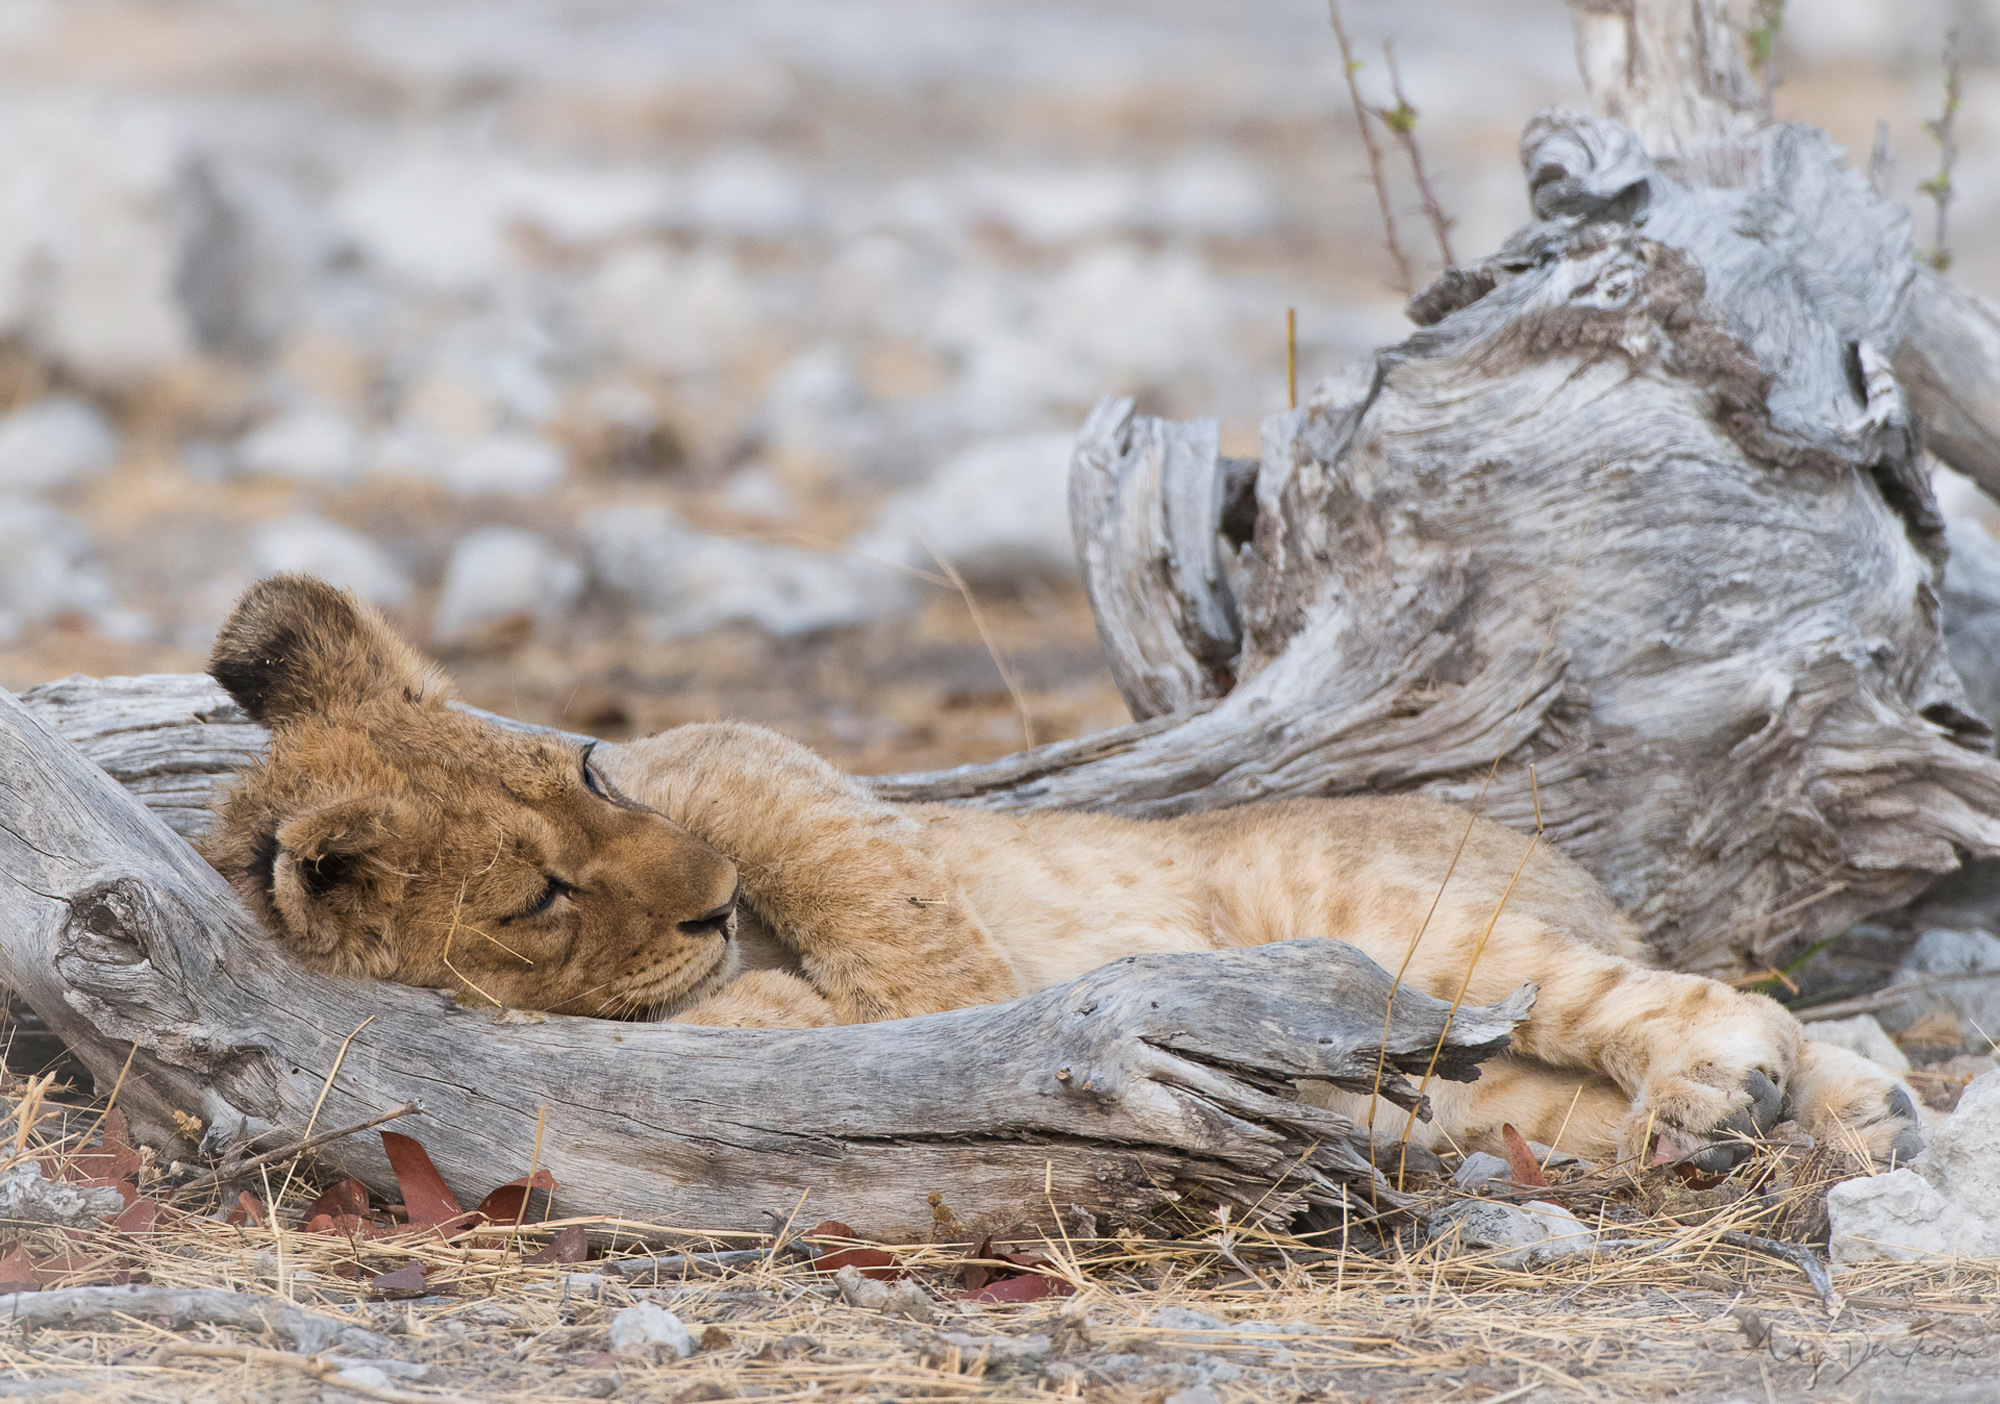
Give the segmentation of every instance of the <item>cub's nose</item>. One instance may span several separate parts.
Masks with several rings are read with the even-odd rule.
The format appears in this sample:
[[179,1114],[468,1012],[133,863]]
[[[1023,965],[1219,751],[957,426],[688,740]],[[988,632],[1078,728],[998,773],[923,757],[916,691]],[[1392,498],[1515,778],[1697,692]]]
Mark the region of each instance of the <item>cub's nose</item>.
[[722,935],[727,937],[741,892],[740,880],[735,890],[724,904],[704,914],[679,923],[678,929],[684,934],[691,936]]

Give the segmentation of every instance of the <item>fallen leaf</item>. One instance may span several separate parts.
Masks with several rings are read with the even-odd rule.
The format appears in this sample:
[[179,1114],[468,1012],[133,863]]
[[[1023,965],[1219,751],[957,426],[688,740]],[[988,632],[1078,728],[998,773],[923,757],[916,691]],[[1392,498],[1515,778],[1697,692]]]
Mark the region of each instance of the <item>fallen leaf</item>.
[[962,1282],[965,1289],[975,1291],[983,1288],[995,1280],[997,1275],[991,1262],[974,1260],[991,1260],[993,1256],[992,1238],[988,1236],[982,1239],[962,1265]]
[[231,1226],[245,1225],[261,1226],[266,1222],[267,1214],[264,1204],[248,1191],[239,1192],[237,1209],[231,1211],[224,1223]]
[[402,1193],[411,1228],[434,1228],[465,1217],[465,1212],[445,1185],[424,1148],[413,1138],[397,1133],[384,1131],[379,1133],[386,1153]]
[[1510,1123],[1503,1123],[1501,1130],[1502,1139],[1514,1184],[1525,1187],[1547,1187],[1548,1181],[1534,1155],[1521,1135]]
[[[813,1260],[816,1271],[832,1274],[847,1266],[855,1267],[865,1277],[880,1281],[895,1280],[903,1275],[894,1255],[882,1249],[869,1247],[855,1247],[823,1252]],[[821,1238],[854,1239],[859,1237],[851,1227],[838,1221],[823,1221],[807,1235],[808,1239]]]
[[708,1325],[696,1343],[699,1351],[705,1352],[729,1348],[733,1343],[733,1337],[719,1326]]
[[1075,1286],[1063,1278],[1035,1271],[999,1280],[975,1290],[968,1290],[957,1294],[960,1300],[1009,1303],[1030,1302],[1053,1296],[1066,1296],[1074,1294]]
[[495,1188],[480,1202],[475,1212],[495,1224],[512,1224],[521,1221],[528,1196],[534,1189],[552,1193],[561,1187],[548,1170],[538,1169],[530,1176],[523,1176]]
[[128,1124],[124,1112],[114,1108],[105,1115],[99,1146],[80,1149],[71,1158],[68,1178],[74,1181],[92,1182],[114,1187],[135,1181],[143,1163],[142,1153],[130,1143]]
[[421,1295],[425,1289],[424,1268],[420,1262],[413,1261],[400,1268],[375,1275],[370,1282],[371,1289],[384,1296],[408,1296]]
[[581,1225],[571,1225],[557,1231],[543,1249],[535,1255],[523,1261],[527,1264],[571,1264],[585,1261],[588,1255],[588,1235]]
[[136,1198],[112,1221],[113,1227],[122,1232],[135,1236],[145,1236],[153,1233],[159,1214],[159,1205],[151,1198]]
[[34,1260],[30,1259],[21,1245],[17,1243],[10,1246],[0,1258],[0,1294],[41,1290],[44,1283]]
[[337,1221],[343,1217],[353,1217],[365,1220],[369,1217],[370,1194],[366,1186],[357,1179],[345,1178],[327,1187],[306,1209],[303,1217],[309,1222],[322,1215]]

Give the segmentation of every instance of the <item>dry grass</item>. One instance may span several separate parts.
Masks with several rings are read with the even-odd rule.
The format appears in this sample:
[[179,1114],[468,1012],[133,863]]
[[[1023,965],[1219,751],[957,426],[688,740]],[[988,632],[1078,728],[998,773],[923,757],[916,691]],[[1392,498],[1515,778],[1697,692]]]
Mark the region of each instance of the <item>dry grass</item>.
[[[1382,1240],[1357,1228],[1301,1239],[1189,1221],[1178,1238],[1075,1240],[1018,1245],[1043,1256],[1075,1294],[1012,1307],[954,1301],[970,1244],[928,1243],[896,1248],[908,1275],[931,1295],[937,1320],[925,1323],[850,1306],[796,1240],[741,1262],[742,1242],[669,1226],[591,1219],[488,1225],[444,1239],[376,1215],[383,1236],[359,1239],[300,1231],[300,1212],[317,1191],[308,1168],[284,1194],[285,1166],[251,1178],[248,1188],[284,1199],[274,1224],[225,1224],[213,1190],[181,1203],[147,1236],[13,1226],[30,1253],[69,1256],[46,1290],[117,1281],[231,1291],[350,1320],[389,1339],[387,1358],[416,1369],[347,1381],[329,1378],[353,1363],[286,1350],[283,1339],[202,1325],[176,1332],[137,1319],[101,1319],[86,1330],[0,1328],[0,1395],[163,1401],[361,1397],[389,1400],[495,1398],[1000,1400],[1059,1397],[1151,1402],[1205,1383],[1219,1401],[1280,1399],[1485,1400],[1949,1399],[1983,1381],[2000,1346],[2000,1262],[1875,1266],[1842,1273],[1831,1308],[1798,1269],[1728,1235],[1797,1239],[1812,1232],[1827,1182],[1857,1169],[1835,1153],[1774,1144],[1759,1153],[1754,1172],[1708,1189],[1690,1189],[1662,1170],[1637,1181],[1609,1172],[1556,1172],[1548,1189],[1490,1188],[1489,1198],[1561,1200],[1597,1231],[1598,1248],[1538,1266],[1512,1267],[1403,1227]],[[6,1163],[75,1161],[101,1123],[101,1108],[64,1107],[27,1079],[7,1082]],[[612,1352],[608,1326],[616,1312],[646,1298],[676,1312],[702,1346],[686,1361]],[[564,1226],[583,1224],[598,1242],[593,1260],[568,1266],[527,1262]],[[394,1300],[369,1287],[370,1275],[415,1262],[427,1269],[423,1296]],[[616,1269],[650,1253],[737,1249],[729,1267],[687,1257],[627,1280]],[[148,1162],[137,1177],[143,1194],[172,1207],[176,1175]]]

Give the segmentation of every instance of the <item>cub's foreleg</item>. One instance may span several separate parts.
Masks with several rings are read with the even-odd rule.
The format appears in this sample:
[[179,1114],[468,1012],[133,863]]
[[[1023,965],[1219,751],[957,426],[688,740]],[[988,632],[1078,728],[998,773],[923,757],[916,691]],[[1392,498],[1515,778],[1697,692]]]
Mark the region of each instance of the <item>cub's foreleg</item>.
[[686,726],[597,754],[607,777],[629,796],[663,813],[738,863],[745,902],[797,958],[804,980],[828,1002],[838,1023],[891,1019],[1014,998],[1023,992],[1013,968],[967,906],[953,879],[925,847],[922,821],[866,794],[857,784],[810,750],[763,728],[730,722]]

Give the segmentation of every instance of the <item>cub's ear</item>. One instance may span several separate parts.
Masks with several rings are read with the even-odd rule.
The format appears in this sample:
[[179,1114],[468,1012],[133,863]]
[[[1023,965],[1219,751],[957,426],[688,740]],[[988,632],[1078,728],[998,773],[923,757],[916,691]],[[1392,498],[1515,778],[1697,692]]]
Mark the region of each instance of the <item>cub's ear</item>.
[[218,635],[207,671],[259,723],[275,727],[300,716],[397,696],[413,704],[444,699],[450,690],[442,674],[419,657],[373,609],[320,580],[300,575],[278,575],[256,583],[242,596]]
[[279,931],[307,959],[338,972],[393,977],[399,962],[391,937],[393,912],[409,879],[394,859],[402,816],[392,798],[370,795],[340,800],[291,817],[278,827],[269,844],[269,869],[266,889]]

